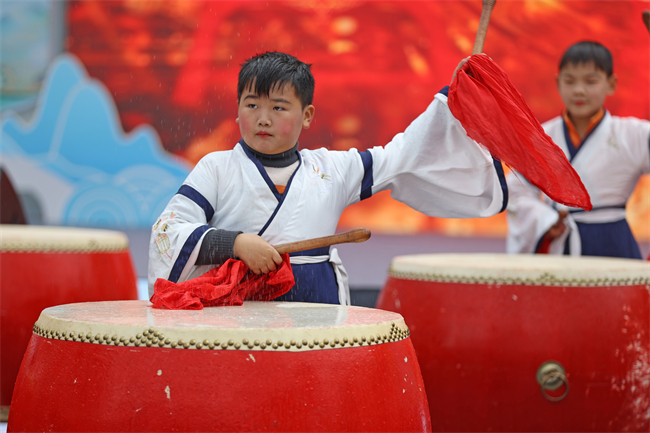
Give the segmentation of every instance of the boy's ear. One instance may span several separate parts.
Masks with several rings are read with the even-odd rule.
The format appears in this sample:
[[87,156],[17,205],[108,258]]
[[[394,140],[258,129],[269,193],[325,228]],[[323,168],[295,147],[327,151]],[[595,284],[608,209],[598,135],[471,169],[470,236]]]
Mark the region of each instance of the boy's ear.
[[616,88],[617,84],[617,76],[614,74],[612,74],[608,79],[608,83],[610,88],[608,94],[609,95],[613,94]]
[[313,105],[309,105],[304,109],[303,114],[303,129],[309,129],[310,125],[313,120],[315,112],[315,108]]
[[236,123],[239,124],[239,118],[238,116],[235,120]]

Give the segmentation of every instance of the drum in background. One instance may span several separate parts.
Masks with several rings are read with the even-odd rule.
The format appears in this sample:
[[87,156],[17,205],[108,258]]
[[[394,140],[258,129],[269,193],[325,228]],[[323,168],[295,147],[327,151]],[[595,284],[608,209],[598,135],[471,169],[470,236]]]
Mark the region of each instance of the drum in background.
[[243,306],[213,307],[197,311],[151,309],[146,300],[71,304],[45,309],[34,326],[34,333],[24,358],[14,392],[8,426],[8,431],[138,431],[142,432],[185,431],[284,431],[431,431],[425,390],[407,327],[399,314],[374,309],[320,304],[271,302],[245,302]]
[[409,327],[425,383],[434,430],[443,431],[648,431],[650,419],[650,263],[641,260],[535,255],[467,254],[397,256],[392,262],[388,279],[378,298],[376,307],[401,313]]
[[0,420],[6,422],[15,380],[35,322],[43,309],[51,306],[76,302],[137,299],[136,277],[130,253],[127,237],[122,233],[114,231],[60,227],[19,225],[0,225],[0,281],[1,293],[0,304],[1,312],[0,327],[1,379],[0,392],[2,411]]

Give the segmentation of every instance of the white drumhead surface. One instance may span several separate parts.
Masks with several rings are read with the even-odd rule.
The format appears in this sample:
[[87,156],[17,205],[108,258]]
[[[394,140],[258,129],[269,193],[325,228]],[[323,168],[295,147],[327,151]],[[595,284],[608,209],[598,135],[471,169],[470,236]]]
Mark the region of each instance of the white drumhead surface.
[[176,348],[190,343],[188,348],[236,348],[262,350],[262,345],[284,350],[304,350],[310,348],[326,348],[358,346],[400,340],[408,336],[408,331],[401,314],[370,308],[308,303],[274,302],[246,302],[241,306],[208,307],[201,310],[172,310],[152,309],[147,301],[111,301],[62,305],[44,309],[35,325],[35,332],[44,337],[96,343],[120,345],[120,341],[130,343],[125,345],[148,345]]
[[415,255],[398,256],[393,259],[389,271],[390,277],[432,281],[478,283],[484,282],[500,284],[587,285],[609,285],[650,284],[650,262],[641,260],[599,257],[581,257],[538,255],[482,254],[423,254]]
[[120,251],[127,250],[129,245],[127,236],[123,232],[109,230],[66,227],[23,225],[0,225],[0,252],[47,252],[51,251],[62,252],[89,252]]

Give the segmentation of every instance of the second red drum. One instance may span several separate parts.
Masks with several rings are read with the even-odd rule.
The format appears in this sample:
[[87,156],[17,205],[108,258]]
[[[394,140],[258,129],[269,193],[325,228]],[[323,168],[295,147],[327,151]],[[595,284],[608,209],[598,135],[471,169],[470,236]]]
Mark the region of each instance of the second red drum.
[[408,325],[422,371],[435,431],[650,431],[650,263],[641,260],[577,257],[524,256],[496,254],[438,254],[395,257],[378,301],[377,307],[401,313]]

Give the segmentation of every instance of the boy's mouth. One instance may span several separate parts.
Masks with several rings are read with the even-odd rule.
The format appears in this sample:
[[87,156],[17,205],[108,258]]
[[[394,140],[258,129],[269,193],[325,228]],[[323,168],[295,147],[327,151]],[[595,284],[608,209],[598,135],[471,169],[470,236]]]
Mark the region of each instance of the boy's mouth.
[[586,104],[585,103],[584,101],[576,101],[575,100],[574,105],[578,106],[582,106]]
[[261,137],[264,138],[269,137],[272,135],[266,132],[262,131],[260,133],[259,131],[256,135]]

